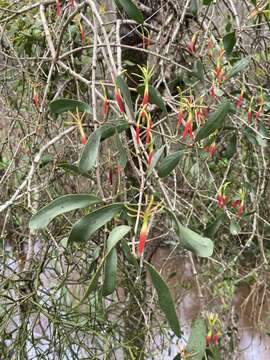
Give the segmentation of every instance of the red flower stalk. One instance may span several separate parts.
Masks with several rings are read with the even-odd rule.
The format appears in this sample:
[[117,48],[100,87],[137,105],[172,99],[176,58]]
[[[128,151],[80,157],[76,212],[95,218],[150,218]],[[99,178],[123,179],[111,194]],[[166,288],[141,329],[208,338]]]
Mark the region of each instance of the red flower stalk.
[[33,99],[34,106],[37,111],[38,111],[39,105],[39,98],[38,94],[34,94]]
[[104,98],[104,102],[103,106],[104,116],[106,117],[108,113],[109,106],[107,97],[105,94]]
[[118,105],[120,112],[123,113],[124,111],[124,106],[121,96],[120,92],[118,88],[119,87],[115,87],[115,93],[116,101]]
[[215,91],[214,80],[212,82],[210,94],[212,95],[210,96],[214,98],[215,96]]
[[181,123],[182,124],[184,117],[183,116],[183,112],[181,111],[179,111],[178,116],[178,120],[177,127],[180,127]]
[[138,122],[136,125],[136,144],[138,145],[139,144],[140,136],[140,125]]
[[145,215],[143,220],[143,224],[141,230],[139,238],[138,252],[138,256],[141,256],[144,250],[146,239],[147,241],[148,225],[148,216]]
[[87,139],[85,133],[82,133],[81,138],[82,143],[84,146],[87,142]]
[[60,14],[60,5],[59,0],[56,0],[56,14],[59,18]]

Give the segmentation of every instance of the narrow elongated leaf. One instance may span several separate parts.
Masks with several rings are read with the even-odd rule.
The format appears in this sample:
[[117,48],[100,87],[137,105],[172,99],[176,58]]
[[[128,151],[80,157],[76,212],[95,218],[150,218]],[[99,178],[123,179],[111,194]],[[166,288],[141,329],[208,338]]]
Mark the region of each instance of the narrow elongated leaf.
[[204,358],[206,347],[206,343],[205,339],[206,335],[206,327],[204,319],[200,317],[196,319],[192,325],[191,330],[191,334],[188,340],[187,347],[186,345],[186,350],[189,355],[190,360],[201,360]]
[[108,245],[107,252],[104,258],[103,258],[90,282],[86,291],[79,303],[74,307],[74,309],[80,306],[90,294],[93,291],[97,288],[98,284],[99,277],[104,264],[118,243],[131,229],[130,227],[125,225],[121,225],[113,229],[110,234],[107,241]]
[[164,208],[167,213],[171,216],[174,222],[176,228],[175,229],[176,233],[178,236],[180,241],[184,248],[191,251],[198,256],[203,257],[208,257],[212,255],[214,246],[212,240],[206,237],[204,237],[193,231],[181,225],[177,218],[175,214],[167,208]]
[[117,1],[123,8],[127,14],[129,18],[130,18],[137,22],[142,24],[144,22],[144,18],[142,13],[135,5],[131,0],[117,0]]
[[91,135],[88,139],[88,140],[83,150],[80,161],[79,162],[79,167],[80,171],[85,172],[89,171],[91,168],[95,166],[98,154],[99,146],[101,138],[101,130],[97,128]]
[[123,96],[124,100],[128,107],[133,118],[134,116],[134,114],[132,102],[130,91],[126,82],[124,78],[120,75],[118,75],[116,79],[117,86],[120,88],[122,96]]
[[145,262],[147,269],[150,274],[152,282],[154,287],[157,292],[159,304],[161,309],[164,313],[169,324],[171,328],[174,332],[176,336],[181,337],[181,331],[180,326],[176,312],[174,303],[169,289],[167,285],[161,276],[151,264]]
[[212,240],[206,237],[202,236],[190,229],[181,225],[179,225],[180,232],[179,235],[181,242],[185,248],[191,251],[198,256],[203,257],[210,257],[213,253],[213,248],[214,248]]
[[201,127],[196,137],[196,141],[200,141],[205,138],[212,134],[214,131],[222,127],[225,119],[228,113],[231,109],[232,105],[230,102],[225,102],[221,103],[216,111],[210,114],[209,119],[208,119],[203,127]]
[[124,169],[127,163],[128,157],[127,159],[127,154],[125,148],[124,148],[119,135],[117,132],[116,137],[116,144],[118,151],[117,160],[118,164],[122,170],[123,169]]
[[128,129],[129,127],[129,125],[127,121],[120,121],[113,124],[105,124],[99,127],[101,134],[101,141],[105,140],[116,134],[116,132],[120,134],[122,132]]
[[150,166],[148,170],[147,174],[148,178],[152,173],[154,168],[155,168],[161,157],[165,147],[165,145],[164,145],[162,146],[158,149],[158,150],[154,152],[153,158]]
[[96,231],[107,223],[123,209],[123,204],[118,203],[116,204],[108,205],[108,206],[100,208],[83,217],[73,226],[68,239],[68,244],[79,241],[83,242],[88,240]]
[[35,229],[41,229],[46,227],[49,223],[52,220],[59,215],[74,210],[86,207],[97,203],[101,201],[100,199],[93,195],[85,194],[69,194],[57,198],[34,214],[30,220],[29,225],[30,229],[34,230]]
[[122,225],[124,226],[119,226],[113,229],[107,241],[107,254],[105,262],[105,274],[103,286],[102,291],[102,295],[105,296],[110,295],[115,290],[116,286],[117,264],[117,252],[115,248],[116,244],[121,239],[132,229],[128,226]]
[[89,178],[89,175],[81,171],[80,170],[78,166],[74,164],[64,163],[59,163],[58,166],[58,168],[60,168],[64,170],[65,172],[74,174],[75,175],[80,175],[84,177]]
[[203,64],[200,60],[196,60],[198,61],[195,61],[194,66],[193,72],[192,72],[197,78],[198,79],[202,81],[204,80],[204,68]]
[[[164,102],[160,94],[157,89],[156,89],[151,85],[149,85],[149,102],[156,105],[163,111],[167,113],[167,110]],[[138,91],[141,96],[143,96],[144,92],[144,87],[145,86],[142,85],[138,86]]]
[[230,233],[234,236],[238,235],[241,231],[241,228],[239,224],[233,219],[232,218],[230,225]]
[[74,112],[78,109],[79,112],[82,112],[91,113],[90,108],[90,106],[86,103],[77,100],[67,99],[62,98],[64,99],[59,99],[52,101],[49,105],[50,111],[54,113],[58,114],[69,111]]
[[176,167],[181,159],[182,153],[181,151],[177,151],[177,152],[171,154],[164,158],[161,162],[158,169],[158,175],[163,178],[164,177],[168,176]]
[[231,68],[226,77],[226,79],[230,79],[230,78],[235,76],[240,72],[244,70],[249,66],[250,62],[250,58],[248,57],[246,57],[236,62],[232,68]]
[[225,50],[226,56],[229,56],[231,53],[236,43],[235,31],[234,31],[225,35],[222,40],[223,40],[223,45]]
[[210,5],[213,1],[214,0],[203,0],[203,5]]

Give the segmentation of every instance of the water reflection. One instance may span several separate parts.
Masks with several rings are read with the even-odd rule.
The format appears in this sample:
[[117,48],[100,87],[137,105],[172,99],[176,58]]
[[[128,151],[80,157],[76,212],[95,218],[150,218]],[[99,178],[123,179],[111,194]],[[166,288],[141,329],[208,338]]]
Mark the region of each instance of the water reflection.
[[[256,302],[252,293],[251,288],[247,285],[241,285],[236,288],[233,299],[231,309],[228,309],[229,314],[227,319],[234,317],[233,325],[238,328],[235,334],[235,351],[223,360],[270,360],[270,336],[266,335],[268,328],[268,334],[270,331],[270,301],[261,289],[256,292]],[[184,338],[188,338],[190,329],[189,325],[193,319],[197,316],[200,311],[200,302],[199,304],[194,278],[192,272],[192,267],[188,257],[180,256],[175,256],[167,260],[170,253],[168,249],[159,249],[152,258],[152,262],[155,267],[162,270],[163,277],[167,279],[168,283],[173,295],[177,302],[177,311],[184,334]],[[183,342],[177,344],[172,341],[165,353],[161,353],[155,357],[155,359],[170,360],[174,358]],[[217,311],[217,304],[209,296],[207,309],[210,311]],[[158,344],[160,338],[158,335],[155,340]]]

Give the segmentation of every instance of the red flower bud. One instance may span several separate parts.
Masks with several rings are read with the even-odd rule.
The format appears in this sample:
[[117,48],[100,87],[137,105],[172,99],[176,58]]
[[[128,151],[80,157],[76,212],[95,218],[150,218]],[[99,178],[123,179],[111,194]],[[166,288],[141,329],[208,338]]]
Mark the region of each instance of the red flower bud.
[[123,113],[124,111],[124,106],[119,90],[116,86],[115,88],[115,93],[116,101],[118,105],[120,112]]
[[60,5],[59,0],[56,0],[56,14],[59,18],[60,14]]
[[138,253],[139,256],[141,256],[144,250],[146,240],[147,240],[148,222],[148,218],[144,218],[144,221],[141,230],[139,238]]
[[188,43],[187,48],[190,53],[191,54],[195,54],[196,50],[195,44],[192,40]]
[[242,92],[236,102],[236,107],[238,110],[241,106],[243,101],[243,95]]
[[211,335],[207,335],[205,338],[206,342],[206,346],[209,346],[211,342]]
[[211,90],[210,93],[212,97],[215,97],[215,90],[214,81],[213,81],[211,86]]
[[138,123],[136,126],[136,144],[138,145],[139,144],[140,136],[140,126]]
[[143,102],[143,106],[147,106],[149,101],[149,96],[148,89],[145,89],[144,93]]
[[237,208],[240,204],[241,203],[240,199],[235,199],[237,200],[233,200],[231,204],[233,208]]
[[222,195],[223,194],[218,194],[217,196],[218,206],[219,208],[223,208],[226,204],[228,199],[227,197]]
[[212,143],[209,148],[208,151],[211,157],[213,157],[214,153],[215,153],[216,147],[215,143]]
[[189,132],[189,136],[191,140],[193,137],[192,125],[192,121],[190,120],[186,123],[182,137],[184,140]]
[[35,94],[33,97],[33,101],[35,109],[38,111],[39,105],[39,98],[38,94]]
[[182,124],[183,120],[183,115],[182,111],[179,111],[178,116],[178,120],[177,127],[178,127]]
[[252,117],[252,113],[250,109],[248,112],[248,126],[250,126]]
[[217,346],[218,345],[219,337],[216,333],[214,336],[213,334],[213,338],[212,341],[213,339],[213,344]]

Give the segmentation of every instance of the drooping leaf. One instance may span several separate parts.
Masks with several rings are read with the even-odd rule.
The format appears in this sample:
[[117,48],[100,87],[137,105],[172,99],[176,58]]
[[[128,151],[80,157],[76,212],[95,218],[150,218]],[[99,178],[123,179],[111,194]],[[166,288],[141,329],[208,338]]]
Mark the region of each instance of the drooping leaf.
[[155,168],[161,157],[165,147],[165,145],[164,145],[162,146],[158,149],[158,150],[154,152],[153,158],[150,166],[148,170],[147,174],[148,178],[152,173],[154,168]]
[[158,297],[159,306],[164,313],[169,324],[171,328],[174,332],[176,336],[181,337],[181,331],[173,300],[169,289],[167,285],[161,276],[151,264],[145,262],[147,269],[150,274],[153,285],[157,293]]
[[[156,89],[151,85],[149,85],[149,102],[156,105],[163,111],[167,113],[167,110],[164,102],[160,94],[157,89]],[[143,85],[139,85],[138,88],[138,92],[142,97],[144,93],[144,87]]]
[[226,102],[221,103],[216,111],[210,114],[208,119],[203,127],[201,127],[196,137],[196,141],[200,141],[205,138],[212,134],[215,130],[220,129],[223,125],[225,119],[228,113],[231,109],[232,108],[232,104],[231,103],[226,101]]
[[91,168],[95,166],[98,154],[99,146],[101,138],[101,130],[97,128],[90,136],[85,146],[84,147],[79,163],[79,167],[80,171],[85,172],[89,171]]
[[208,225],[204,231],[204,236],[212,238],[216,234],[220,227],[223,223],[226,217],[226,216],[223,212],[222,214],[218,216],[215,220]]
[[70,194],[55,198],[52,202],[41,209],[34,214],[30,220],[29,225],[30,229],[34,230],[39,229],[45,228],[49,223],[52,220],[59,215],[74,210],[86,207],[97,203],[101,201],[100,199],[93,195],[85,194]]
[[120,213],[123,208],[123,204],[119,203],[114,204],[104,207],[100,208],[83,217],[73,226],[68,239],[68,243],[70,244],[74,242],[80,242],[78,241],[84,242],[88,240],[91,236],[93,234],[99,229],[107,223],[115,216]]
[[106,255],[105,256],[100,263],[96,271],[89,284],[87,289],[79,303],[74,307],[74,309],[80,306],[86,299],[90,294],[93,291],[97,288],[98,284],[99,277],[105,262],[110,256],[111,253],[118,243],[131,229],[130,227],[125,225],[121,225],[113,229],[110,234],[107,241],[109,246],[108,246]]
[[205,339],[206,335],[206,327],[204,319],[200,317],[198,317],[194,322],[192,325],[191,329],[191,333],[187,343],[186,350],[189,355],[189,359],[194,360],[201,360],[204,358],[206,347],[206,343]]
[[191,251],[198,256],[203,257],[208,257],[212,256],[214,247],[212,240],[210,238],[204,237],[202,236],[190,229],[181,225],[179,225],[180,230],[179,234],[180,240],[183,246],[187,249]]
[[77,100],[67,99],[63,99],[65,98],[61,99],[58,99],[51,102],[50,101],[49,107],[51,112],[58,114],[69,111],[74,112],[78,109],[79,112],[82,112],[91,113],[90,108],[90,106],[86,103]]
[[236,62],[233,66],[229,71],[227,75],[226,74],[226,79],[230,79],[230,78],[235,76],[240,72],[244,70],[249,66],[250,62],[250,57],[246,57]]
[[227,159],[231,159],[234,155],[236,153],[237,147],[237,138],[235,133],[230,137],[228,145],[226,149],[225,155]]
[[239,224],[233,219],[232,219],[230,223],[230,233],[234,236],[238,235],[241,231],[241,228]]
[[144,22],[144,18],[142,12],[137,7],[131,0],[117,0],[118,3],[122,6],[129,18],[130,18],[137,22],[142,24]]
[[119,121],[113,124],[107,123],[109,124],[105,124],[99,127],[101,134],[101,141],[105,140],[108,138],[109,138],[115,134],[116,132],[120,134],[121,133],[129,128],[129,125],[127,121]]
[[117,264],[117,252],[115,246],[119,240],[123,238],[131,229],[129,226],[122,225],[124,226],[119,226],[113,229],[109,236],[107,240],[107,254],[105,262],[105,268],[104,273],[105,273],[103,286],[102,289],[102,295],[107,296],[111,294],[115,290],[116,286]]
[[229,56],[231,53],[236,43],[236,40],[235,31],[234,31],[225,35],[222,40],[223,41],[223,45],[225,50],[226,56]]
[[132,102],[130,91],[126,82],[124,78],[120,75],[118,75],[116,79],[116,83],[120,90],[124,100],[128,107],[132,116],[133,118],[134,116],[134,114]]
[[163,159],[162,160],[158,168],[158,175],[163,178],[164,177],[168,176],[176,167],[178,164],[180,160],[182,155],[182,151],[178,151],[169,155]]

